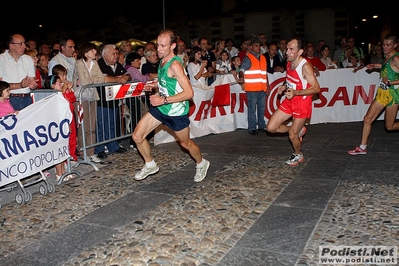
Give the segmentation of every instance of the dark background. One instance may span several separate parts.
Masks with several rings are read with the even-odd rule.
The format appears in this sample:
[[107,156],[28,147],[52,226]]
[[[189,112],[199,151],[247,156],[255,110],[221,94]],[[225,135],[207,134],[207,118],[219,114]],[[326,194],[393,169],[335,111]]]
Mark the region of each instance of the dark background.
[[[137,25],[144,28],[150,23],[157,23],[162,26],[164,22],[163,14],[165,13],[166,28],[170,21],[211,17],[221,17],[228,14],[222,12],[223,1],[219,0],[203,0],[195,2],[191,2],[180,0],[156,0],[148,1],[120,0],[112,2],[104,2],[90,0],[69,2],[58,2],[44,0],[36,2],[36,6],[15,2],[15,5],[21,5],[20,9],[16,7],[2,10],[4,15],[0,17],[1,47],[5,46],[8,36],[13,33],[20,33],[27,39],[34,38],[38,43],[42,41],[51,42],[47,33],[69,32],[72,38],[74,31],[87,31],[87,35],[97,39],[95,34],[105,28],[114,28],[122,23]],[[346,7],[353,12],[354,20],[360,22],[362,17],[370,16],[375,13],[379,14],[380,20],[379,24],[360,23],[356,31],[356,39],[363,38],[370,42],[378,42],[381,30],[391,27],[397,28],[399,16],[394,11],[394,5],[391,9],[388,4],[383,7],[377,4],[367,8],[362,5],[355,5],[346,1],[323,2],[319,1],[284,1],[232,0],[236,6],[231,12],[249,12],[254,11],[259,12],[263,10],[267,11],[297,9]],[[106,40],[112,42],[117,42],[127,37],[120,35],[113,40]],[[136,36],[127,36],[131,39]]]

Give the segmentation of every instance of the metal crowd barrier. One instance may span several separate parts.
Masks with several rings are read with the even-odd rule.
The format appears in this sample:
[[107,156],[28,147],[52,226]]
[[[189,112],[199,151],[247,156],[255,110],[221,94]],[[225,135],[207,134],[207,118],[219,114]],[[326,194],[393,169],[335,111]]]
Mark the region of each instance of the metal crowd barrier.
[[[49,96],[55,93],[58,93],[59,91],[52,89],[36,89],[31,92],[31,95],[34,103]],[[82,175],[80,172],[75,169],[73,169],[71,165],[71,161],[72,157],[69,157],[67,160],[67,166],[65,170],[65,172],[60,178],[58,182],[58,184],[61,184],[66,176],[73,174],[80,176]],[[45,176],[44,175],[41,171],[41,176]]]
[[[100,169],[92,162],[87,154],[87,150],[103,144],[106,146],[109,143],[115,141],[119,142],[122,140],[130,138],[138,122],[144,113],[148,111],[146,97],[142,91],[142,87],[136,85],[143,83],[133,81],[128,83],[129,88],[126,92],[126,87],[116,83],[110,83],[92,84],[83,86],[79,93],[77,105],[75,107],[76,123],[83,137],[79,148],[79,152],[83,152],[83,158],[77,162],[76,167],[80,164],[86,164],[91,166],[94,170],[98,171]],[[86,90],[96,87],[100,100],[96,101],[96,110],[91,110],[90,105],[83,107],[84,100],[82,98]],[[85,135],[85,131],[88,127],[89,132],[95,132],[95,139],[91,136],[89,140]],[[99,133],[100,131],[109,133],[104,140],[99,141]],[[97,120],[94,129],[92,123],[87,124],[87,121],[93,121],[93,119]],[[137,87],[139,95],[132,95],[132,91]],[[104,112],[98,112],[100,106],[104,107]],[[99,123],[99,121],[106,121],[106,123]],[[81,110],[83,114],[84,119],[82,119]],[[81,118],[81,124],[78,123]]]
[[31,92],[31,97],[32,95],[33,102],[36,102],[46,97],[58,92],[59,91],[57,91],[53,89],[36,89]]
[[[6,191],[9,192],[19,189],[15,195],[15,199],[16,203],[20,205],[31,201],[33,197],[31,192],[27,188],[37,184],[39,189],[40,194],[45,195],[48,193],[55,193],[55,187],[52,183],[48,181],[46,175],[44,174],[44,170],[39,171],[39,172],[32,175],[15,181],[4,186],[0,186],[0,192]],[[32,91],[31,95],[33,102],[37,102],[53,95],[59,91],[51,89],[38,89]],[[60,184],[62,183],[64,178],[70,174],[81,175],[76,169],[71,169],[71,157],[68,157],[66,161],[67,165],[67,168],[65,172],[61,177],[58,182]],[[0,206],[1,209],[1,203]]]

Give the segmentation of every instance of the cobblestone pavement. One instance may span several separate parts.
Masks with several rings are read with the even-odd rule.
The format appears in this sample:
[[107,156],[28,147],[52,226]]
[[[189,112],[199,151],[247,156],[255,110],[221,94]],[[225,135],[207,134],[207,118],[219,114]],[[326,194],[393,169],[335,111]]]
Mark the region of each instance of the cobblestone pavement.
[[[380,121],[373,128],[368,155],[350,156],[346,151],[360,142],[361,123],[309,125],[303,144],[305,162],[296,167],[283,165],[292,151],[286,136],[250,135],[244,130],[202,137],[195,140],[211,164],[207,178],[198,184],[193,181],[195,166],[191,158],[175,142],[153,146],[153,153],[161,171],[139,183],[131,177],[144,165],[141,157],[132,148],[125,154],[110,155],[97,172],[87,165],[77,166],[83,175],[57,186],[53,194],[41,195],[36,192],[29,203],[18,205],[14,202],[4,204],[0,210],[0,265],[319,265],[319,245],[399,246],[399,208],[398,167],[399,149],[398,134],[385,132]],[[55,184],[54,178],[50,176],[49,181]],[[18,191],[4,192],[13,194]]]

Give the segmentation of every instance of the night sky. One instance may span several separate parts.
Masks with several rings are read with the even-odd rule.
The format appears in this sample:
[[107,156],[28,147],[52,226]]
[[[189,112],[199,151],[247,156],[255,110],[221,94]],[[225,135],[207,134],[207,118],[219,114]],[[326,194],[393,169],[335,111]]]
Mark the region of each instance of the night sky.
[[[42,0],[36,4],[37,6],[21,4],[21,8],[5,9],[0,19],[1,46],[4,46],[4,42],[11,33],[22,33],[27,40],[31,36],[36,36],[41,33],[41,36],[46,36],[46,32],[68,31],[81,30],[87,28],[93,28],[99,31],[103,28],[108,27],[113,27],[118,19],[123,15],[125,20],[132,25],[140,25],[145,28],[147,23],[159,23],[161,26],[163,22],[163,4],[165,4],[166,23],[171,20],[173,20],[180,15],[186,16],[188,19],[210,17],[217,17],[229,14],[224,14],[220,13],[222,1],[214,0],[202,0],[195,3],[188,3],[187,0],[154,0],[149,3],[145,1],[120,0],[112,2],[104,3],[92,0],[86,0],[79,2],[62,2],[55,4],[54,1]],[[268,10],[307,8],[316,8],[333,7],[331,2],[329,4],[319,1],[315,2],[289,1],[274,1],[276,2],[253,0],[232,0],[236,5],[236,11],[241,12]],[[333,1],[334,5],[344,6],[343,1]],[[371,8],[374,12],[377,7]],[[364,15],[364,11],[359,13]],[[43,24],[43,28],[38,26]]]

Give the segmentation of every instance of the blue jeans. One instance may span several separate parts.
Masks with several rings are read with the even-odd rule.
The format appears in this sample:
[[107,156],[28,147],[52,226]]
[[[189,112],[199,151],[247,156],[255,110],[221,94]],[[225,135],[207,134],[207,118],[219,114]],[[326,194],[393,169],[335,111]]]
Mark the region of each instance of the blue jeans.
[[[97,126],[96,130],[97,134],[97,142],[101,142],[107,140],[116,138],[116,122],[119,116],[118,108],[106,108],[99,106],[97,108]],[[100,152],[104,152],[105,148],[105,145],[107,146],[109,153],[113,153],[120,148],[117,141],[115,140],[108,143],[99,145],[95,147],[95,154],[98,154]]]
[[256,130],[257,128],[265,130],[266,126],[264,115],[266,106],[266,92],[262,91],[260,92],[246,92],[246,94],[248,102],[248,131]]
[[31,97],[10,97],[10,102],[16,112],[17,111],[22,110],[24,108],[33,103],[33,101]]

